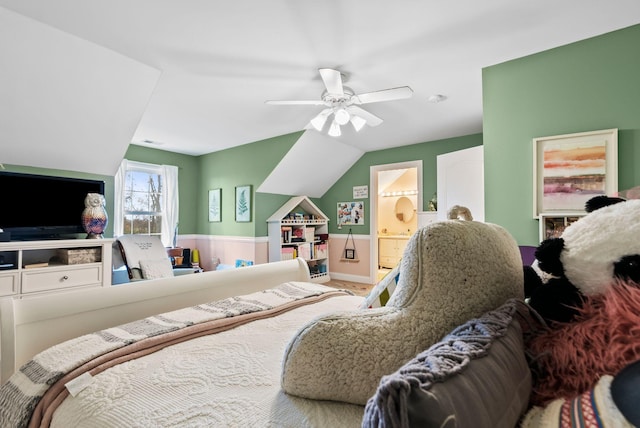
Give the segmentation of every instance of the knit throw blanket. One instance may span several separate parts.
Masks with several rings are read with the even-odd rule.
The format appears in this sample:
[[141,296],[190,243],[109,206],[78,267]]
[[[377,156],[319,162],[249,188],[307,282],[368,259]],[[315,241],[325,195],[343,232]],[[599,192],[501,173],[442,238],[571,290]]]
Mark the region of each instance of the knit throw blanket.
[[91,377],[113,366],[154,352],[176,343],[230,329],[254,320],[266,318],[334,296],[350,294],[343,290],[333,290],[321,285],[302,282],[288,282],[271,289],[242,296],[238,296],[161,314],[75,338],[47,349],[22,366],[0,389],[0,427],[48,426],[54,411],[70,393],[75,394],[91,381]]
[[436,383],[444,382],[453,376],[464,371],[470,361],[487,355],[492,344],[498,338],[503,337],[516,314],[523,319],[528,318],[528,311],[522,302],[516,299],[510,299],[502,306],[456,328],[439,342],[435,344],[402,367],[395,373],[383,377],[376,393],[367,403],[363,420],[363,427],[397,427],[410,428],[408,413],[410,396],[412,388],[428,390]]

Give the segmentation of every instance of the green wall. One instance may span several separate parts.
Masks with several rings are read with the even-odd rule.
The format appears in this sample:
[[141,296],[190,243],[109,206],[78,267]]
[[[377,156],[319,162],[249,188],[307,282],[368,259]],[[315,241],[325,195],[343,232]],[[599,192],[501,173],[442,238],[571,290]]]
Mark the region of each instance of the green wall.
[[619,128],[619,189],[623,190],[640,184],[640,144],[640,24],[629,28],[483,69],[483,122],[485,173],[485,220],[505,226],[521,245],[538,245],[538,220],[533,219],[533,157],[532,138],[614,128]]
[[[197,187],[197,234],[259,237],[268,235],[266,220],[292,196],[256,192],[256,190],[300,137],[303,132],[298,132],[205,155],[199,157],[201,175]],[[436,190],[436,155],[480,145],[482,144],[482,134],[467,136],[366,153],[320,198],[314,198],[313,202],[334,221],[330,222],[330,233],[348,233],[345,229],[338,231],[335,222],[335,203],[352,199],[352,187],[356,185],[369,185],[370,166],[423,159],[425,205]],[[234,218],[235,186],[247,184],[253,185],[253,206],[252,221],[248,223],[236,223]],[[222,222],[208,222],[208,189],[222,188]],[[369,234],[368,222],[358,233]]]
[[[257,193],[257,189],[304,132],[300,131],[290,134],[256,142],[201,156],[197,159],[202,176],[194,183],[197,190],[197,203],[194,204],[197,223],[196,233],[208,235],[247,236],[267,236],[267,218],[289,199],[289,196]],[[251,223],[237,223],[235,219],[235,187],[241,185],[252,185],[252,208]],[[208,190],[216,188],[222,189],[222,205],[221,222],[208,222]]]
[[[193,234],[197,233],[197,214],[199,201],[197,185],[200,177],[200,166],[197,157],[150,148],[134,145],[130,145],[124,157],[129,160],[161,165],[173,165],[178,167],[179,195],[179,234]],[[113,206],[113,196],[111,199],[107,199]]]
[[[300,137],[304,131],[300,131],[196,157],[172,153],[160,150],[131,145],[126,154],[126,159],[159,164],[171,164],[179,166],[180,196],[180,234],[193,234],[259,237],[268,235],[266,220],[292,196],[257,192],[256,190]],[[436,155],[482,145],[482,134],[467,136],[366,153],[320,198],[312,199],[334,222],[330,222],[331,233],[348,233],[343,229],[338,231],[335,223],[335,207],[337,202],[352,200],[352,186],[369,184],[370,166],[417,160],[423,160],[423,171],[424,207],[436,190]],[[235,188],[239,185],[252,185],[252,221],[248,223],[235,223]],[[208,222],[208,189],[222,188],[222,222]],[[368,222],[365,224],[357,233],[369,234]]]
[[[325,214],[330,217],[329,228],[329,233],[348,233],[349,228],[337,229],[336,208],[338,202],[352,201],[353,197],[353,186],[370,185],[370,167],[375,166],[410,161],[423,160],[423,205],[422,210],[426,210],[428,202],[436,191],[437,187],[437,156],[443,154],[484,144],[482,134],[475,134],[466,136],[399,147],[365,153],[320,199],[314,201]],[[365,223],[361,226],[354,226],[353,232],[357,234],[370,234],[368,209],[371,193],[369,199],[365,199]]]

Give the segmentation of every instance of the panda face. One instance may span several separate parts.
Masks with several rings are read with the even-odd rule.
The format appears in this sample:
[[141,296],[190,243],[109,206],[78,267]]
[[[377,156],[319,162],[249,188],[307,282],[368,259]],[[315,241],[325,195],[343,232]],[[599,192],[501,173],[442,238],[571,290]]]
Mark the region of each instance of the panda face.
[[616,277],[640,283],[640,200],[630,200],[625,202],[597,209],[571,225],[563,232],[562,239],[564,244],[560,256],[565,277],[585,295],[602,294],[611,284]]
[[636,255],[625,256],[615,263],[614,264],[614,276],[621,279],[631,281],[639,285],[640,287],[640,255],[636,254]]

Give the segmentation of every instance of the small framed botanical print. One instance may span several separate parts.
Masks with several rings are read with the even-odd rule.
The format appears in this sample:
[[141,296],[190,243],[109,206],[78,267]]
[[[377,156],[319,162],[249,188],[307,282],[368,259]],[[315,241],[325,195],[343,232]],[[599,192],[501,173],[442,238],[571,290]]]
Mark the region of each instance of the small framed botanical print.
[[245,185],[243,186],[237,186],[235,189],[235,222],[251,222],[251,185]]
[[221,222],[221,188],[209,190],[208,197],[208,222]]

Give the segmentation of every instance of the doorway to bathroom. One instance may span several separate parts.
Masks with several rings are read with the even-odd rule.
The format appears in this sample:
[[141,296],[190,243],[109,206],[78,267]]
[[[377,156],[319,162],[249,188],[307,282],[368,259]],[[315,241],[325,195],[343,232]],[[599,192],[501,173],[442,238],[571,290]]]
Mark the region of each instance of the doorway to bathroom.
[[423,179],[422,160],[371,166],[370,171],[370,182],[371,194],[370,198],[371,212],[370,227],[371,247],[370,251],[371,257],[370,277],[376,282],[397,265],[410,236],[417,230],[418,220],[418,213],[423,208],[422,187]]

